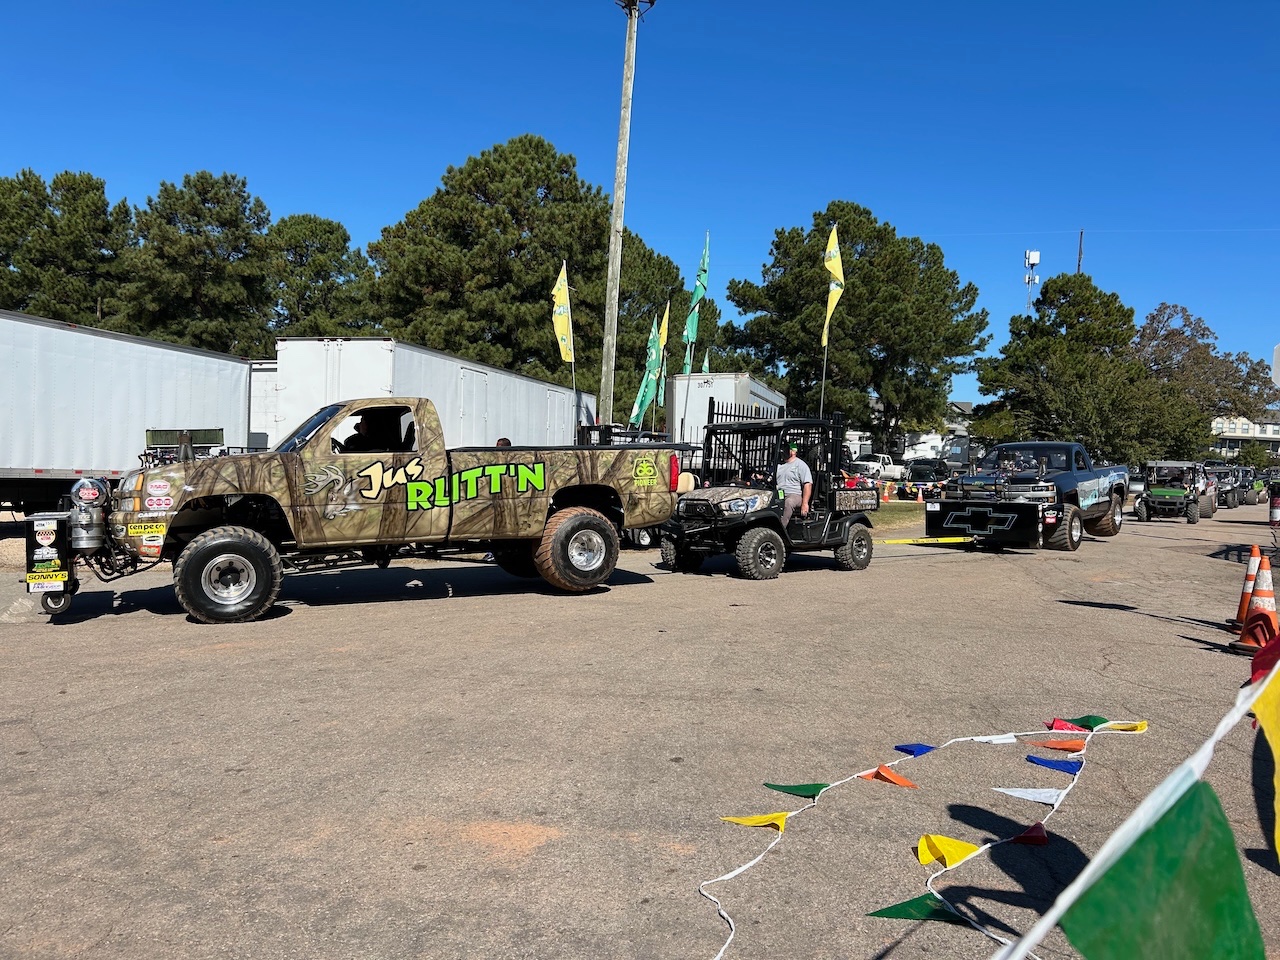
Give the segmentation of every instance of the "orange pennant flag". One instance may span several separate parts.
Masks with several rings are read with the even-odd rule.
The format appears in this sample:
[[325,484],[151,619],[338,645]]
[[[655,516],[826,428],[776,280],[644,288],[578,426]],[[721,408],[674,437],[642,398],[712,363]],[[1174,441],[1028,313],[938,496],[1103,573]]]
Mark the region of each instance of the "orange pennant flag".
[[773,814],[739,817],[720,817],[722,821],[753,827],[771,827],[780,833],[784,831],[786,818],[790,816],[788,812],[778,812]]
[[1085,749],[1086,743],[1084,739],[1065,739],[1063,740],[1037,741],[1027,741],[1028,745],[1063,751],[1078,752]]
[[861,779],[872,780],[880,780],[900,786],[909,788],[918,789],[918,786],[907,778],[895,772],[889,767],[885,765],[879,765],[876,770],[858,775]]

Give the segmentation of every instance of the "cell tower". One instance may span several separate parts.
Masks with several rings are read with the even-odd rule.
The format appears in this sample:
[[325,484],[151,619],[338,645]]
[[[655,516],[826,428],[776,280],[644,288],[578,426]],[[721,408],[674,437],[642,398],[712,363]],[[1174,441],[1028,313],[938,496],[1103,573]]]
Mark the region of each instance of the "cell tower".
[[1027,316],[1031,314],[1034,297],[1034,289],[1040,282],[1039,276],[1034,273],[1034,268],[1040,263],[1040,252],[1036,250],[1026,250],[1024,254],[1024,265],[1027,271],[1024,280],[1028,290],[1026,309]]

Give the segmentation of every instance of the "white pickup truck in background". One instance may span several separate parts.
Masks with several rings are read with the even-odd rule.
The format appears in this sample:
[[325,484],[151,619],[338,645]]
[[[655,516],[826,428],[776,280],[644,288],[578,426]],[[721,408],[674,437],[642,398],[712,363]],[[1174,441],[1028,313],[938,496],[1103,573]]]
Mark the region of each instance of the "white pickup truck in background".
[[904,480],[906,475],[906,469],[904,465],[895,463],[890,455],[882,454],[864,453],[855,457],[853,463],[856,470],[866,476],[883,480]]

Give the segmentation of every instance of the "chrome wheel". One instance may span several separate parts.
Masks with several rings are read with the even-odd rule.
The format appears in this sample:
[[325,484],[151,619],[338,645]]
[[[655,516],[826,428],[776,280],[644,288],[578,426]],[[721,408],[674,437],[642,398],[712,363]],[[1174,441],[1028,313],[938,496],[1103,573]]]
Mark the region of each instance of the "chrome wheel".
[[207,595],[219,603],[232,604],[237,603],[253,591],[256,586],[257,578],[254,568],[240,554],[226,553],[216,556],[207,563],[202,572],[201,581]]
[[569,561],[576,570],[586,573],[594,571],[603,563],[607,553],[606,545],[603,537],[594,530],[586,529],[575,533],[568,544],[567,553]]

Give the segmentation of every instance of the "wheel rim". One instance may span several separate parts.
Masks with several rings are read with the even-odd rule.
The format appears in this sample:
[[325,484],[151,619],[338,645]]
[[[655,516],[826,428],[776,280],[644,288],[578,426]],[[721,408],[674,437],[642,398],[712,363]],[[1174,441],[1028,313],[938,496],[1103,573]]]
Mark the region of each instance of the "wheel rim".
[[70,603],[70,596],[64,592],[60,594],[47,594],[44,600],[44,604],[49,612],[60,612],[68,607]]
[[757,561],[760,567],[765,570],[772,570],[777,566],[779,557],[777,545],[767,540],[760,543],[757,549]]
[[869,551],[869,545],[866,537],[862,535],[856,535],[851,544],[851,551],[853,559],[857,562],[865,560]]
[[595,530],[583,530],[573,535],[568,545],[568,559],[575,569],[584,572],[590,572],[596,570],[603,564],[606,553],[605,539]]
[[217,556],[209,561],[202,572],[201,581],[207,595],[220,603],[231,604],[241,601],[255,589],[257,580],[256,571],[243,557],[236,554],[228,553]]
[[1119,528],[1123,522],[1123,506],[1118,502],[1113,502],[1113,523],[1116,528]]
[[1078,515],[1072,517],[1069,529],[1069,535],[1073,543],[1081,540],[1083,536],[1083,525],[1082,521]]

